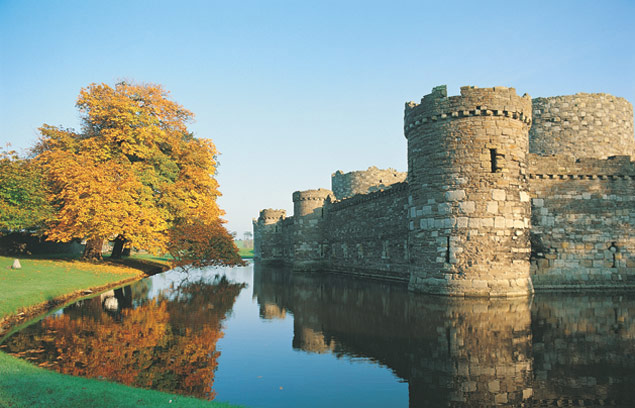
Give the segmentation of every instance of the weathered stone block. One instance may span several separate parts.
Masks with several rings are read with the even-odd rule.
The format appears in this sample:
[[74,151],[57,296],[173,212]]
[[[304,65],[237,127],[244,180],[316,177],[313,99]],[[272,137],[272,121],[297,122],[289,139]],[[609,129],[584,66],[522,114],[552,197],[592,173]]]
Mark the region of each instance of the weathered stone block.
[[466,214],[469,214],[474,212],[476,207],[475,202],[471,201],[464,201],[460,203],[459,202],[459,207],[460,211]]
[[506,197],[506,193],[505,190],[497,189],[493,189],[492,192],[492,199],[498,201],[505,201]]
[[486,210],[488,213],[497,214],[498,212],[498,202],[496,201],[488,201],[487,204]]
[[463,190],[450,190],[452,191],[448,191],[445,193],[445,197],[447,201],[456,201],[463,200],[465,197],[465,191]]

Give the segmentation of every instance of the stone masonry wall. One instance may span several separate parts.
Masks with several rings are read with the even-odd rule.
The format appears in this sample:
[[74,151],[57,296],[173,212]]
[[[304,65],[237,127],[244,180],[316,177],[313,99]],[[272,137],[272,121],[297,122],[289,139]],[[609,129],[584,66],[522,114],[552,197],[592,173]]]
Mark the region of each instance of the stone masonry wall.
[[388,190],[353,197],[327,206],[326,211],[325,241],[326,245],[323,254],[329,270],[345,273],[391,280],[409,281],[407,242],[407,183],[398,183]]
[[629,156],[619,156],[608,160],[590,159],[576,159],[565,156],[542,157],[530,154],[530,191],[532,199],[532,228],[531,235],[532,247],[531,268],[534,287],[541,289],[574,289],[599,287],[635,287],[635,194],[635,163],[631,162]]
[[531,153],[546,155],[558,154],[569,155],[579,158],[583,157],[606,158],[613,155],[630,155],[635,157],[635,145],[633,121],[633,107],[627,100],[607,94],[596,94],[578,93],[580,94],[545,98],[537,98],[532,100],[533,114],[533,123],[529,134],[530,140],[529,148]]
[[394,169],[381,169],[373,166],[364,171],[356,171],[345,173],[338,171],[332,174],[332,190],[337,200],[349,198],[357,194],[364,194],[385,189],[394,184],[405,181],[407,176],[407,172],[399,172]]
[[412,102],[405,105],[405,133],[408,140],[408,170],[410,223],[411,289],[431,293],[465,296],[525,296],[533,291],[529,277],[529,233],[530,205],[526,179],[528,140],[528,129],[531,122],[531,99],[526,95],[520,98],[513,88],[498,87],[486,88],[462,87],[460,96],[447,97],[446,87],[437,87],[418,104]]

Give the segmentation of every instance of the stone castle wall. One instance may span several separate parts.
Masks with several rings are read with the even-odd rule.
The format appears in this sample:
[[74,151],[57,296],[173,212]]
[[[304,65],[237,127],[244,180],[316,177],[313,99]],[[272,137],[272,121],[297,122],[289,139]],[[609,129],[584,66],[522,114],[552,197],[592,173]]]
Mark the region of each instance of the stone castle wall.
[[356,171],[345,173],[338,171],[332,174],[332,190],[337,200],[341,200],[359,194],[364,194],[385,189],[394,184],[405,181],[407,176],[407,172],[399,172],[394,169],[381,169],[373,166],[364,171]]
[[358,195],[352,198],[334,203],[327,207],[326,234],[327,249],[324,254],[329,270],[364,276],[409,282],[409,271],[407,239],[407,183],[397,183],[390,189],[365,195]]
[[565,156],[543,157],[531,154],[530,159],[530,184],[532,200],[532,279],[536,288],[552,289],[627,286],[635,287],[635,163],[631,162],[629,156],[618,156],[607,160],[591,159],[576,159]]
[[294,193],[294,217],[286,217],[273,210],[264,210],[254,224],[257,260],[291,263],[297,270],[324,270],[389,280],[408,281],[410,290],[456,296],[524,296],[536,289],[635,288],[635,165],[626,154],[635,154],[632,106],[623,99],[604,94],[585,94],[532,100],[528,95],[518,96],[513,88],[498,87],[490,88],[462,87],[460,96],[448,96],[444,85],[422,98],[421,103],[407,102],[403,129],[408,142],[408,170],[406,182],[404,173],[376,168],[343,174],[340,170],[332,175],[332,191],[321,189]]
[[575,95],[533,99],[533,122],[530,132],[530,152],[545,155],[561,154],[573,156],[579,158],[585,157],[604,158],[614,155],[628,155],[635,156],[633,117],[633,107],[627,100],[607,94],[592,94],[580,93]]

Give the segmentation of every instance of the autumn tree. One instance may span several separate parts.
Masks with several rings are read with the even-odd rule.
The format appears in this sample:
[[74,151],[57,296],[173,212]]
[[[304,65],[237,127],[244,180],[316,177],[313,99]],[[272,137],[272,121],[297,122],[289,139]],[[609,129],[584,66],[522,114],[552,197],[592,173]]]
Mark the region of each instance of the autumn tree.
[[[175,246],[171,240],[175,230],[191,223],[213,226],[222,225],[222,211],[215,200],[220,195],[215,177],[217,151],[211,140],[194,138],[185,125],[193,118],[193,114],[168,98],[168,94],[158,85],[136,85],[123,82],[113,87],[103,84],[93,84],[81,90],[77,103],[82,119],[81,132],[45,125],[41,129],[42,137],[35,150],[47,173],[52,190],[51,198],[58,211],[54,220],[49,225],[49,238],[65,242],[75,237],[86,238],[89,243],[84,254],[86,258],[99,258],[101,245],[105,239],[114,239],[113,257],[119,257],[125,247],[134,246],[155,253],[162,253]],[[216,239],[227,239],[220,232]]]
[[43,179],[42,168],[33,161],[21,157],[14,151],[0,149],[0,230],[16,231],[23,230],[36,230],[41,227],[51,215],[52,209],[47,200],[47,189]]

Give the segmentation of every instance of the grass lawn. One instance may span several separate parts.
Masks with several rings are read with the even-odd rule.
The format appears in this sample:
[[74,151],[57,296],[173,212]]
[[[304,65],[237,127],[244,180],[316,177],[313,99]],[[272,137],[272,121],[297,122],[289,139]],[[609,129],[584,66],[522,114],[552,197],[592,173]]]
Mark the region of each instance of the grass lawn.
[[[0,407],[48,407],[136,407],[141,406],[162,407],[233,407],[227,404],[206,401],[155,391],[145,390],[99,380],[87,379],[65,375],[39,368],[21,360],[0,352]],[[14,258],[0,257],[0,319],[17,312],[21,309],[39,304],[60,296],[80,290],[116,282],[142,275],[139,270],[123,266],[97,265],[75,261],[31,259],[21,259],[22,270],[8,269]]]
[[241,240],[234,240],[235,245],[236,245],[239,250],[239,255],[243,258],[248,258],[246,259],[253,258],[254,256],[254,252],[253,247],[249,248],[248,248],[244,246],[244,242]]
[[254,253],[253,249],[241,248],[239,248],[239,255],[243,258],[253,258],[254,254]]
[[38,304],[77,290],[100,286],[130,278],[142,275],[141,271],[126,267],[98,265],[76,261],[29,259],[20,259],[22,269],[18,270],[10,269],[14,258],[0,257],[0,317],[18,312],[21,308]]

